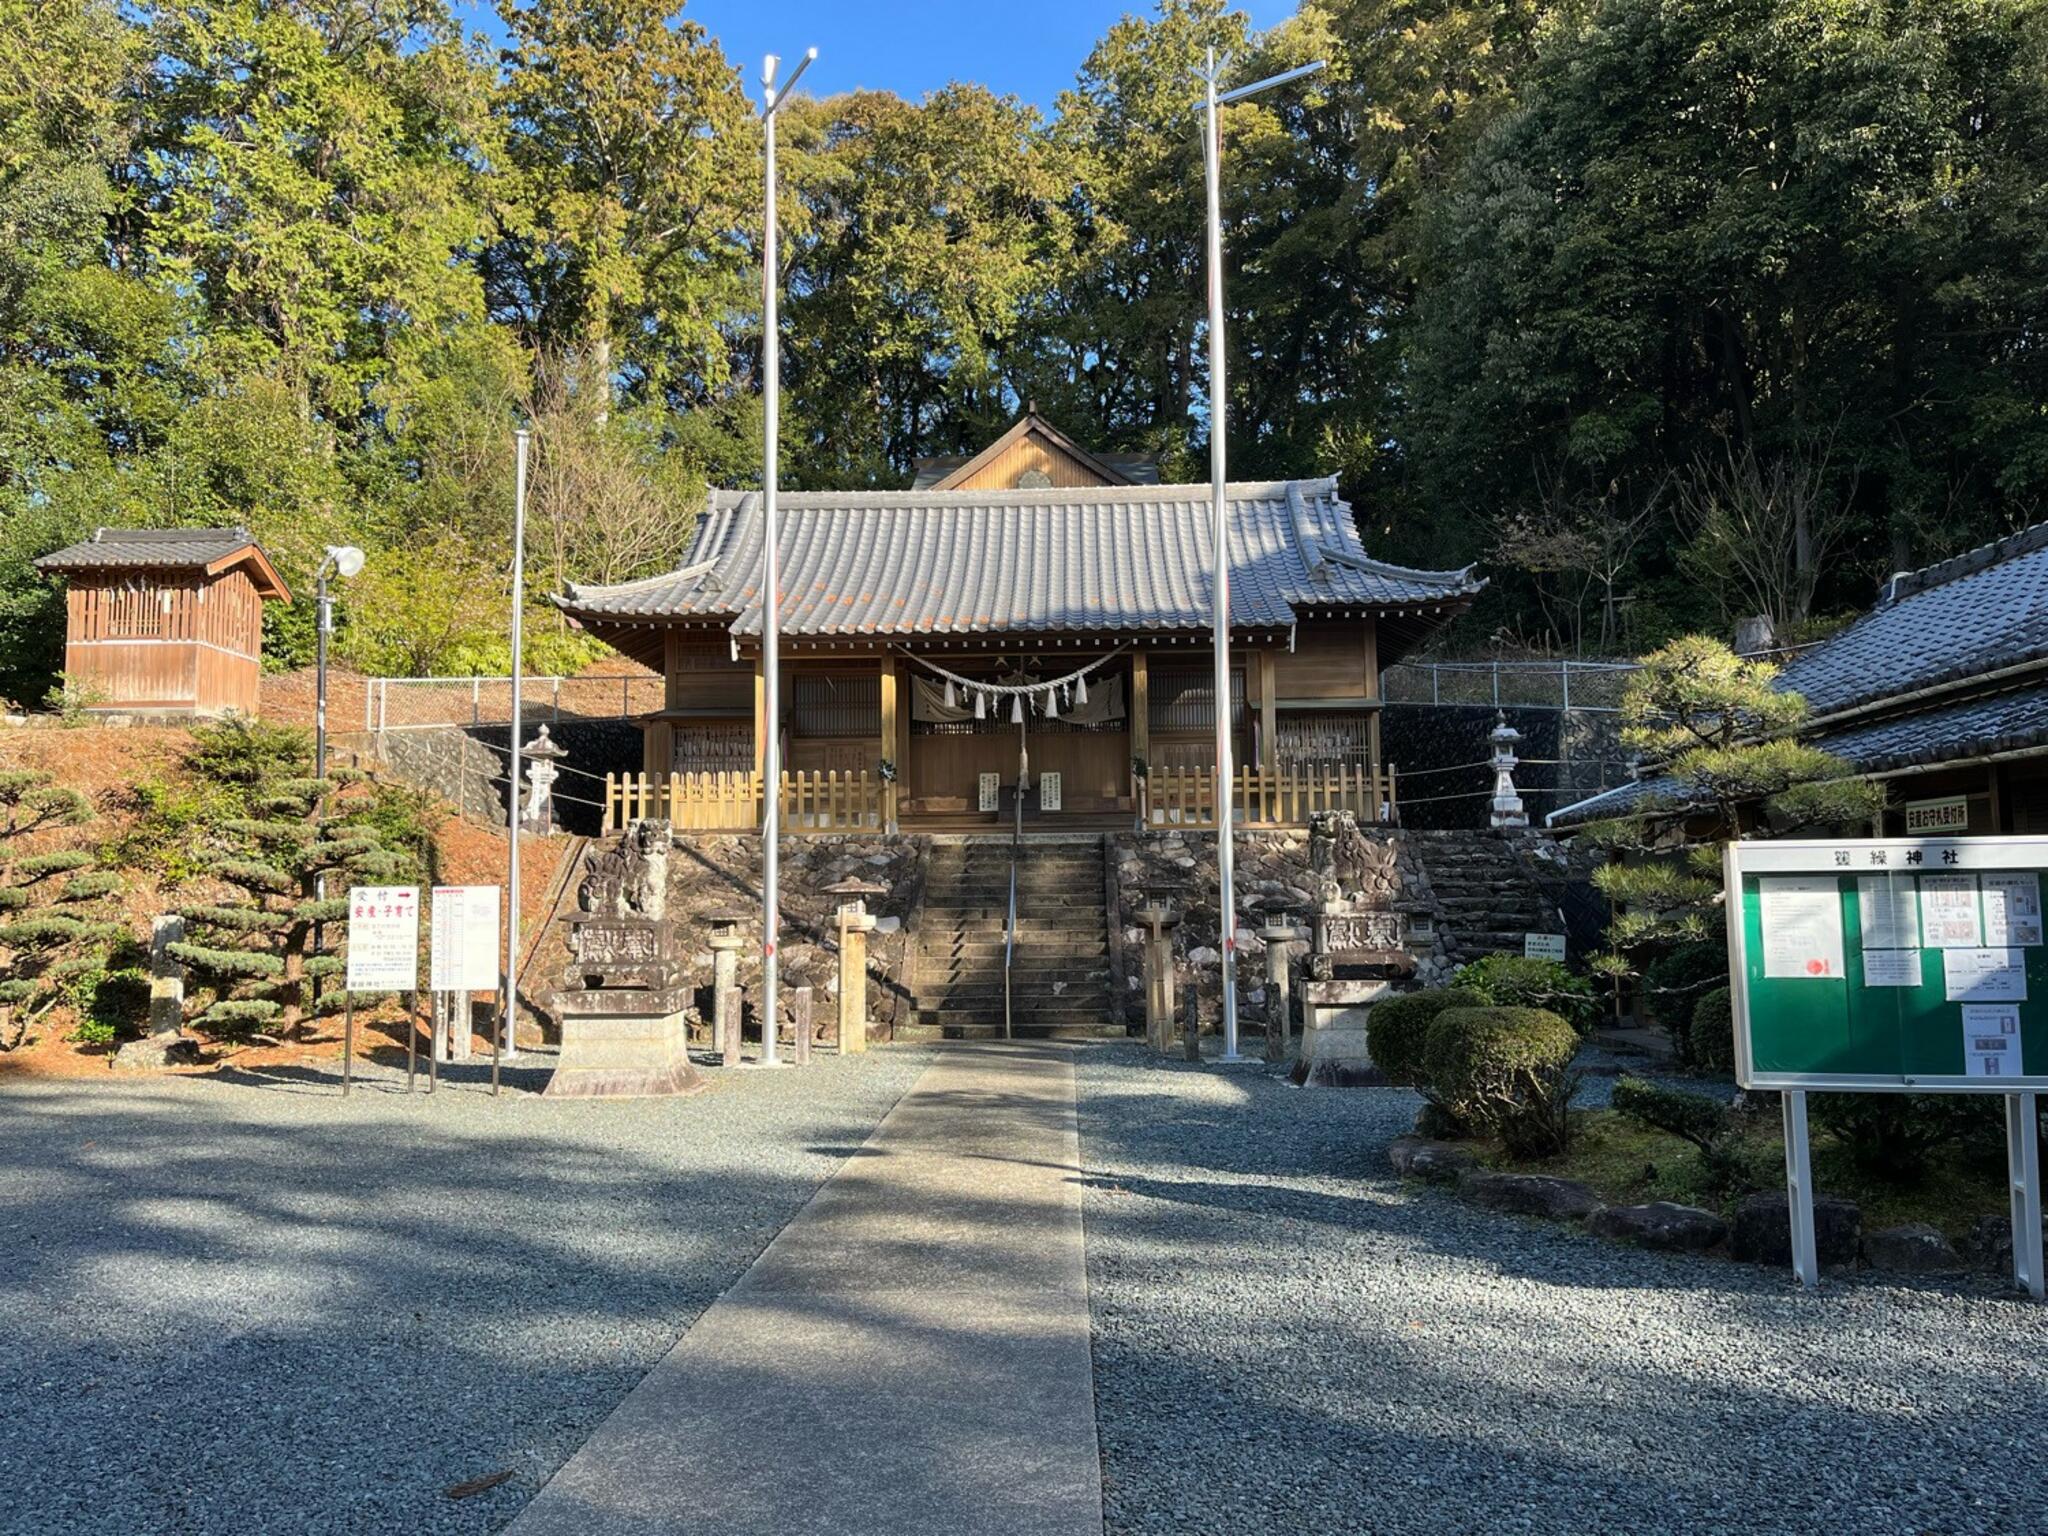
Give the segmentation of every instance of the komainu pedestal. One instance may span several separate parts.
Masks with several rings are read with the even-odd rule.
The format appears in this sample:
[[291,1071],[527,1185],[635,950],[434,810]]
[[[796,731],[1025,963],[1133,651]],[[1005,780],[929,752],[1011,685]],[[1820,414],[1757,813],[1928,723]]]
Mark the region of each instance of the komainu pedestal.
[[1395,981],[1413,973],[1413,961],[1406,949],[1402,915],[1388,906],[1399,886],[1392,849],[1365,837],[1349,812],[1326,812],[1310,817],[1311,863],[1319,881],[1319,905],[1314,917],[1307,978],[1301,986],[1304,1028],[1300,1057],[1314,1069],[1325,1066],[1353,1071],[1370,1070],[1369,1020],[1373,1006],[1389,994]]
[[544,1097],[633,1097],[686,1095],[707,1086],[689,1061],[686,1008],[688,994],[678,949],[666,913],[666,871],[669,831],[666,821],[633,822],[616,846],[589,855],[578,891],[579,910],[565,919],[570,960],[554,1000],[561,1031],[561,1055]]

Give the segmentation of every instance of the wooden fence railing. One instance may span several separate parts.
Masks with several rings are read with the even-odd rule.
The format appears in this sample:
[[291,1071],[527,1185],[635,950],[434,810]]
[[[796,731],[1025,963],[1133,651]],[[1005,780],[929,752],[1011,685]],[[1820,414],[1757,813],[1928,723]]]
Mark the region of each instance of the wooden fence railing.
[[[666,819],[678,830],[753,831],[762,820],[762,774],[746,772],[606,775],[603,830],[609,835],[636,819]],[[834,772],[784,773],[781,777],[781,816],[784,833],[805,835],[880,829],[894,823],[894,785],[864,771],[857,774]]]
[[[1381,768],[1337,764],[1292,766],[1271,773],[1245,766],[1232,775],[1232,812],[1235,825],[1246,827],[1302,826],[1315,811],[1350,810],[1361,822],[1398,821],[1397,779],[1392,764]],[[1154,767],[1145,783],[1147,819],[1151,825],[1213,826],[1216,820],[1216,776],[1213,769]]]

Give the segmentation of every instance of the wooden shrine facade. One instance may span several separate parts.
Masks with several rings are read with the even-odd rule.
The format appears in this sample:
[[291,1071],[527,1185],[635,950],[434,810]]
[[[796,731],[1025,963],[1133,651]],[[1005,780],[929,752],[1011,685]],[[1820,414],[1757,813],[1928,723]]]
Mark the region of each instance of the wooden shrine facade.
[[260,545],[241,528],[136,530],[101,528],[92,538],[37,560],[38,569],[67,577],[66,680],[92,710],[207,716],[258,710],[263,604],[290,600],[290,593]]
[[[612,784],[610,818],[664,814],[681,826],[726,829],[759,824],[767,731],[782,737],[784,825],[793,832],[892,827],[945,829],[1007,824],[1021,792],[1026,826],[1204,824],[1216,815],[1209,486],[1150,484],[1145,461],[1094,459],[1029,415],[981,456],[924,470],[928,490],[790,493],[782,497],[781,718],[767,721],[760,654],[758,494],[714,490],[680,569],[616,587],[572,586],[555,600],[580,624],[664,674],[664,707],[645,719],[642,773]],[[1468,571],[1415,571],[1370,559],[1332,480],[1231,484],[1233,804],[1247,825],[1297,825],[1316,809],[1347,807],[1365,818],[1392,817],[1397,801],[1393,769],[1381,760],[1380,670],[1469,603],[1482,585]]]

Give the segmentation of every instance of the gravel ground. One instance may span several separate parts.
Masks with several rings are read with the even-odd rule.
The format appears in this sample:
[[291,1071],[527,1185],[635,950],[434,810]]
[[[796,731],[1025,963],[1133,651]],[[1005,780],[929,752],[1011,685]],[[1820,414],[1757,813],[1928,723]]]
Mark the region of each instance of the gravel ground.
[[1300,1091],[1258,1069],[1196,1070],[1120,1046],[1081,1057],[1081,1115],[1098,1412],[1109,1536],[1149,1533],[1630,1533],[1769,1533],[1840,1529],[1866,1536],[2036,1532],[2048,1527],[2048,1484],[2039,1467],[2048,1398],[2048,1312],[1963,1282],[1917,1287],[1850,1277],[1803,1296],[1784,1273],[1617,1248],[1566,1229],[1479,1212],[1433,1190],[1407,1189],[1387,1171],[1385,1143],[1408,1128],[1418,1100],[1402,1090]]
[[[807,1070],[724,1075],[693,1100],[554,1104],[534,1096],[545,1070],[507,1073],[523,1090],[495,1102],[471,1079],[407,1099],[401,1077],[373,1072],[345,1104],[328,1078],[302,1074],[8,1086],[0,1097],[0,1533],[468,1533],[498,1530],[871,1130],[931,1059],[928,1050],[895,1047],[846,1064],[828,1057]],[[512,1480],[476,1497],[449,1500],[446,1487],[507,1468]]]

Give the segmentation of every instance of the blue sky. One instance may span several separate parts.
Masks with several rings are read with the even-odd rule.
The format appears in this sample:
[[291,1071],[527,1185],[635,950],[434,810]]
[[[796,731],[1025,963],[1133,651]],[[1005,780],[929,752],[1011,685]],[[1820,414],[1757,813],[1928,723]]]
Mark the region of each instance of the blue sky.
[[[887,89],[913,99],[957,79],[975,81],[1046,108],[1068,84],[1092,45],[1123,13],[1152,14],[1151,0],[911,0],[689,0],[682,13],[707,29],[744,70],[753,94],[762,54],[772,51],[791,59],[812,45],[821,51],[802,88],[824,96],[855,88]],[[1270,27],[1293,13],[1296,0],[1237,0],[1259,30]],[[468,26],[498,35],[490,4],[466,0],[457,7]]]

